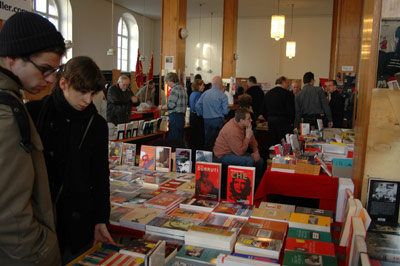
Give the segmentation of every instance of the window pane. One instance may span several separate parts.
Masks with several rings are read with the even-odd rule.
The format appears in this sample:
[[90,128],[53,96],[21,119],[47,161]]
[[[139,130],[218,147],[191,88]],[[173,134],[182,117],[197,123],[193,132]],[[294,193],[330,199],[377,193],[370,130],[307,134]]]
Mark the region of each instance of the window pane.
[[122,35],[127,36],[128,36],[128,32],[127,27],[125,22],[123,22]]
[[122,61],[122,71],[127,71],[127,61]]
[[53,25],[54,23],[54,25],[57,29],[57,31],[59,27],[58,23],[58,19],[50,17],[49,16],[49,20]]
[[122,18],[121,18],[118,23],[118,34],[120,34],[121,36],[122,32],[122,25],[123,21]]
[[117,63],[117,69],[121,69],[121,60],[118,60]]
[[57,7],[54,1],[55,0],[49,0],[49,14],[54,16],[58,16],[58,12]]
[[124,49],[128,49],[128,39],[126,38],[122,38],[122,48]]
[[40,12],[47,13],[46,6],[46,0],[35,0],[35,9]]
[[122,49],[122,58],[123,60],[127,60],[128,52],[128,50],[124,49]]
[[118,36],[117,41],[118,39],[117,43],[117,47],[120,48],[122,44],[121,41],[122,38],[120,37],[122,36]]

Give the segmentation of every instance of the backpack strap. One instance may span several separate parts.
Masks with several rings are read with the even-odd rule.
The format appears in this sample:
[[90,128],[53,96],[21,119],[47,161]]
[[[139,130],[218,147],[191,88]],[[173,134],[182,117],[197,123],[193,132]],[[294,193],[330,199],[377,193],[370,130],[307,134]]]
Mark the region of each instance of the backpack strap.
[[28,116],[26,111],[22,103],[16,98],[9,93],[0,91],[0,104],[6,105],[10,106],[10,107],[17,122],[21,136],[21,140],[20,145],[24,150],[25,152],[29,153],[33,151],[33,146],[31,142],[30,129],[30,125]]

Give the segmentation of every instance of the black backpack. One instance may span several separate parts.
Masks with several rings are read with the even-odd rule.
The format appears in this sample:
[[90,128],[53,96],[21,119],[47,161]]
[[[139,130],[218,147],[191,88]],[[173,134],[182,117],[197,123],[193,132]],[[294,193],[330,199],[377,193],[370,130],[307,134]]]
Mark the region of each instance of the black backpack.
[[21,102],[10,94],[4,91],[0,91],[0,104],[6,105],[10,106],[18,125],[21,137],[20,146],[23,148],[25,152],[29,153],[33,151],[33,146],[31,142],[30,133],[30,125],[28,115],[24,106]]

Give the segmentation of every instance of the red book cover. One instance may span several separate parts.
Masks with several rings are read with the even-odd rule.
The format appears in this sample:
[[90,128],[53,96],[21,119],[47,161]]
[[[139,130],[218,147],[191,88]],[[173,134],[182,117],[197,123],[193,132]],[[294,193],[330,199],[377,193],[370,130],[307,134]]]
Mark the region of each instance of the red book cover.
[[198,162],[196,163],[195,176],[195,198],[203,199],[216,200],[218,201],[220,198],[221,171],[221,164],[217,163]]
[[227,201],[232,202],[236,202],[251,205],[253,204],[254,195],[255,167],[231,166],[228,166],[227,183]]
[[140,167],[146,170],[155,170],[156,151],[156,147],[155,146],[151,146],[143,145],[141,147],[140,157],[139,166]]
[[335,256],[335,253],[334,244],[332,243],[302,239],[292,238],[288,237],[286,240],[285,250],[290,250],[294,251],[310,253],[315,254],[330,256]]
[[246,226],[252,226],[258,228],[262,228],[262,229],[278,231],[283,232],[285,235],[288,229],[288,224],[285,222],[272,221],[263,219],[259,219],[251,217],[250,217],[247,222]]
[[178,202],[183,199],[182,198],[181,196],[171,193],[160,193],[160,194],[149,200],[144,203],[144,205],[148,207],[161,208],[165,209],[177,202]]
[[167,182],[161,185],[161,188],[171,190],[175,190],[180,186],[186,183],[187,182],[179,180],[173,179],[172,179]]

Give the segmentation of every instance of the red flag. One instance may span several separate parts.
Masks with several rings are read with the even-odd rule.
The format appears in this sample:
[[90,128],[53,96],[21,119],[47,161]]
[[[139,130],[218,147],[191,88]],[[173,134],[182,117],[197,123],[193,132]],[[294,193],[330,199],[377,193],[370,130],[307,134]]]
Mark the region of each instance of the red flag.
[[152,55],[150,64],[149,71],[148,70],[146,81],[154,80],[153,79],[153,52]]
[[138,51],[135,74],[136,83],[138,88],[141,88],[143,85],[143,71],[142,62],[140,60],[140,52],[138,48]]

